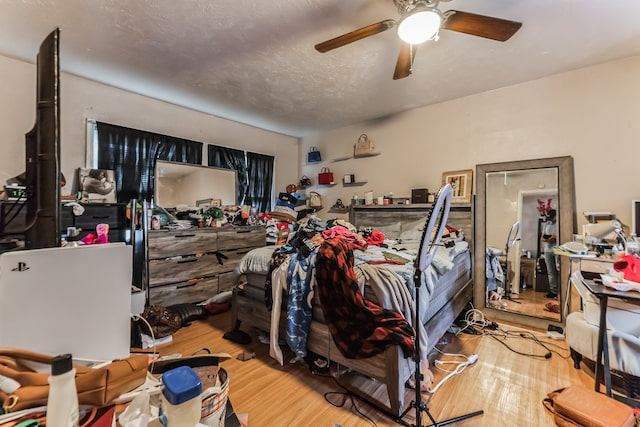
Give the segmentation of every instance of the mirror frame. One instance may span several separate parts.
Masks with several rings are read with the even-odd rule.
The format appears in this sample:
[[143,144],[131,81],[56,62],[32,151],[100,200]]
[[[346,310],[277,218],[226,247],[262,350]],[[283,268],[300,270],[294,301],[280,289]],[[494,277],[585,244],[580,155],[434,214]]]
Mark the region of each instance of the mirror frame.
[[[237,203],[238,185],[238,172],[235,170],[204,165],[196,163],[180,162],[166,160],[156,159],[153,170],[153,202],[154,206],[158,205],[164,208],[170,208],[170,206],[164,206],[159,203],[160,199],[159,194],[160,188],[159,181],[162,177],[159,173],[159,168],[164,167],[174,172],[179,171],[187,175],[201,171],[205,171],[213,177],[225,175],[234,175],[233,199],[235,204]],[[203,196],[203,199],[209,198],[209,196]],[[197,200],[193,200],[195,205]],[[211,198],[214,196],[212,193]]]
[[[566,320],[564,310],[560,310],[560,321],[524,314],[495,309],[485,306],[486,275],[485,270],[486,226],[486,174],[492,172],[512,171],[527,169],[558,168],[558,205],[559,233],[558,242],[562,243],[573,240],[576,224],[575,190],[574,181],[573,158],[569,156],[516,161],[476,165],[476,184],[474,238],[474,306],[492,320],[502,321],[529,326],[546,330],[550,323],[563,326]],[[565,256],[560,256],[559,295],[558,301],[562,308],[566,302],[570,272],[570,258]]]

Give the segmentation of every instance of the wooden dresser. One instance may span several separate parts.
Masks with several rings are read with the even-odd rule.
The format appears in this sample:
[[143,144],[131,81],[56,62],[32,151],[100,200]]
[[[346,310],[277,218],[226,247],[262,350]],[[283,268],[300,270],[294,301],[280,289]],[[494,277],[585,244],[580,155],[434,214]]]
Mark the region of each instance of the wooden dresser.
[[244,254],[255,248],[264,246],[266,242],[266,229],[262,226],[235,226],[231,227],[176,230],[152,230],[148,232],[149,282],[149,304],[165,306],[182,303],[198,303],[222,292],[233,289],[233,271]]

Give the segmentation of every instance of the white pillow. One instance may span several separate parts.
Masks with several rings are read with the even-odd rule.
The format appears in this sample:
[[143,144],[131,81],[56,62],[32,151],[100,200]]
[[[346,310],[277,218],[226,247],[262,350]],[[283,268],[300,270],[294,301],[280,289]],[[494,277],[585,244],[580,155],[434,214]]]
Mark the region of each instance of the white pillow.
[[400,237],[400,241],[403,243],[419,243],[422,238],[426,220],[426,217],[421,219],[409,222],[402,223]]

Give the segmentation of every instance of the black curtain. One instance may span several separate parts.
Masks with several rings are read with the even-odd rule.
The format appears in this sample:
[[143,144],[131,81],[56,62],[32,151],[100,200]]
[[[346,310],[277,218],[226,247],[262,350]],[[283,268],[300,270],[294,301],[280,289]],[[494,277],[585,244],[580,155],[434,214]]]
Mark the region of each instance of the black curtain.
[[235,170],[237,171],[237,181],[236,185],[237,203],[239,205],[243,205],[247,204],[245,201],[247,194],[248,185],[247,180],[247,166],[244,151],[215,145],[208,145],[208,165],[210,166]]
[[274,168],[274,163],[275,157],[262,154],[247,152],[248,187],[247,192],[247,199],[244,203],[256,208],[258,212],[267,212],[271,210],[271,197]]
[[202,149],[203,143],[167,136],[165,136],[166,140],[160,145],[157,159],[162,160],[195,164],[200,165],[202,164]]
[[98,169],[104,169],[113,170],[116,182],[117,202],[127,202],[133,198],[150,201],[154,194],[154,174],[156,159],[198,164],[202,164],[202,143],[100,122],[96,123],[98,136],[97,153]]

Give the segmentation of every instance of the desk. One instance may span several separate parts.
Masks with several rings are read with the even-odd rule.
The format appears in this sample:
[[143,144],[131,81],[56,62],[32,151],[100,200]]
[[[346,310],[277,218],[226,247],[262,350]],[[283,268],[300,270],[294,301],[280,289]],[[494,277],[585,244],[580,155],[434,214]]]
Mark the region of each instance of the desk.
[[611,377],[609,356],[608,339],[606,332],[607,307],[609,298],[614,298],[626,300],[635,303],[640,303],[640,293],[636,292],[630,292],[617,291],[611,288],[605,286],[593,280],[583,278],[582,281],[585,286],[593,295],[599,299],[600,307],[600,313],[598,333],[597,358],[595,368],[595,390],[599,392],[600,384],[600,370],[603,369],[606,392],[607,396],[612,397],[611,386]]

